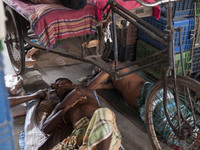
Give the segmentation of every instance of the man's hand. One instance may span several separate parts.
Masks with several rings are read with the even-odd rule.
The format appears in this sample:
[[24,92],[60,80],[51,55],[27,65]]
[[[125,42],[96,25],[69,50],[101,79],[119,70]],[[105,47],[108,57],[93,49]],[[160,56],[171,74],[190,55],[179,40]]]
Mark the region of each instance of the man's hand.
[[37,99],[41,99],[45,97],[46,97],[48,90],[49,89],[43,89],[41,90],[40,90],[35,93],[34,94],[36,98]]
[[82,97],[78,97],[77,100],[78,101],[86,100],[87,98],[87,96],[80,96]]
[[60,124],[60,122],[63,118],[65,114],[69,109],[73,107],[79,102],[86,100],[88,98],[85,96],[80,96],[78,97],[72,101],[67,101],[70,102],[65,105],[61,104],[63,103],[58,103],[52,112],[45,121],[42,127],[42,129],[44,132],[44,133],[48,134],[52,132],[55,128],[56,126]]
[[63,109],[64,109],[65,112],[76,105],[78,103],[83,101],[87,99],[87,96],[82,96],[78,97],[75,101],[74,99],[73,101],[69,103],[64,106],[60,103],[58,104],[57,105],[55,108],[56,111],[54,112],[57,112]]
[[86,100],[87,98],[87,96],[80,96],[82,97],[79,97],[75,100],[77,101],[73,101],[75,102],[70,106],[73,107],[78,103]]

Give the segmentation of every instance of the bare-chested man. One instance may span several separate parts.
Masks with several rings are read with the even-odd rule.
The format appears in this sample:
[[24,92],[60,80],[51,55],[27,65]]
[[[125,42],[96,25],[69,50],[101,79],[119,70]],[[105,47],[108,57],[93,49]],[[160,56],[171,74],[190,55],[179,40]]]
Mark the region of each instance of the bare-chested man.
[[121,143],[120,134],[117,128],[113,112],[106,108],[101,108],[98,103],[94,94],[93,91],[86,87],[78,85],[74,85],[71,81],[65,78],[59,78],[55,83],[50,86],[55,91],[51,91],[48,95],[44,89],[29,96],[20,97],[16,98],[10,98],[10,107],[20,103],[34,99],[43,99],[50,100],[55,105],[56,105],[50,115],[45,119],[41,128],[45,134],[49,134],[53,133],[56,128],[62,123],[68,124],[72,124],[74,129],[70,136],[63,140],[62,142],[55,146],[55,149],[59,149],[60,146],[65,146],[65,147],[69,146],[74,148],[85,149],[89,148],[90,149],[95,149],[93,148],[108,150],[112,147],[118,150]]
[[[116,88],[122,95],[125,101],[131,106],[138,108],[141,117],[144,122],[145,122],[145,103],[146,97],[150,89],[154,83],[152,83],[148,81],[146,81],[136,73],[133,73],[123,77],[121,79],[117,80],[110,78],[108,74],[102,71],[100,71],[90,82],[87,86],[91,89],[107,89]],[[162,109],[163,111],[163,102],[161,97],[163,94],[163,90],[162,90],[157,93],[159,99],[154,99],[154,119],[153,117],[154,124],[154,128],[156,132],[163,136],[163,139],[170,145],[177,147],[179,147],[180,141],[179,143],[180,140],[176,138],[176,136],[169,124],[166,117],[165,113],[160,114]],[[185,144],[188,146],[189,145],[193,144],[199,147],[200,147],[200,141],[199,143],[200,135],[200,134],[197,134],[197,138],[194,143],[194,139],[192,139],[188,138]],[[168,111],[172,106],[170,104],[174,103],[174,107],[175,105],[174,98],[173,94],[169,91],[167,91],[168,96],[169,95],[167,100],[172,102],[167,104]],[[181,105],[181,109],[184,113],[184,117],[187,118],[192,116],[191,111],[187,110],[183,103],[183,105]],[[127,69],[120,70],[120,73],[124,73],[130,71],[130,68],[125,68]],[[119,66],[125,65],[124,64],[124,63],[119,62]],[[114,66],[114,63],[112,61],[111,66]],[[170,116],[173,117],[173,115]],[[138,66],[133,66],[136,67]],[[106,81],[108,82],[103,82]],[[195,133],[197,132],[196,130]]]
[[[106,73],[102,71],[100,73],[96,75],[94,79],[92,79],[88,86],[88,88],[95,90],[96,89],[107,89],[116,88],[122,95],[127,102],[127,103],[136,108],[138,107],[136,104],[136,100],[141,94],[141,89],[143,85],[145,82],[145,80],[137,74],[135,73],[133,73],[123,77],[122,79],[118,80],[110,80],[112,81],[105,84],[103,82],[109,78],[109,74]],[[124,73],[130,71],[129,67],[124,69],[120,70],[120,73]],[[119,62],[119,66],[123,65],[123,63]],[[112,61],[111,65],[114,66],[114,64]]]

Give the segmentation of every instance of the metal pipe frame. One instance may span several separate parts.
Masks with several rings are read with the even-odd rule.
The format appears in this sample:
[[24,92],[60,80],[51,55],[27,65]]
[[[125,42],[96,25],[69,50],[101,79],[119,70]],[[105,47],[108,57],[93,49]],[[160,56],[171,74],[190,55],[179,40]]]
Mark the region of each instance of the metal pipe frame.
[[[147,57],[143,58],[142,61],[136,61],[127,65],[126,65],[119,67],[118,64],[118,59],[117,38],[116,29],[115,18],[115,14],[119,15],[130,22],[131,23],[135,25],[139,28],[143,30],[153,38],[161,43],[166,46],[167,46],[166,38],[167,36],[163,33],[154,27],[138,17],[126,9],[121,6],[114,0],[109,0],[104,8],[105,10],[107,6],[111,6],[110,7],[109,11],[112,10],[112,17],[114,25],[113,27],[114,35],[115,56],[115,67],[113,68],[107,63],[103,60],[102,60],[100,55],[96,55],[82,56],[84,55],[79,56],[72,54],[68,53],[62,53],[55,49],[51,48],[47,51],[51,52],[67,57],[78,60],[93,64],[93,65],[97,66],[110,75],[116,77],[122,77],[124,76],[132,73],[132,71],[128,72],[125,74],[121,74],[120,75],[119,70],[126,68],[132,65],[143,61],[148,60],[154,57],[167,52],[166,50],[162,50],[162,51]],[[47,50],[44,46],[34,43],[30,40],[32,38],[25,35],[24,38],[25,42],[34,47],[38,48],[42,50]],[[157,65],[156,63],[161,62],[166,62],[166,60],[159,60],[156,62],[154,62],[143,67],[141,67],[141,70],[145,69],[145,68]],[[152,7],[148,5],[150,5],[157,6],[155,5],[162,4],[159,2],[154,3],[156,4],[148,4],[144,5],[143,2],[141,3],[140,0],[135,0],[138,2],[143,5],[145,6]],[[164,0],[162,3],[166,3],[172,0]],[[81,53],[85,53],[84,48]]]
[[[144,1],[140,0],[134,0],[136,1],[142,5],[148,7],[152,7],[163,4],[171,2],[179,1],[181,0],[161,0],[154,3],[145,3]],[[132,0],[123,0],[126,1],[134,1]]]
[[[111,66],[101,59],[101,56],[96,55],[92,55],[83,57],[77,55],[71,54],[67,52],[63,53],[58,50],[54,49],[55,48],[50,48],[48,51],[62,56],[70,58],[77,60],[83,61],[89,63],[93,64],[93,65],[97,66],[107,73],[113,76],[116,76],[116,74],[114,70],[113,70]],[[34,47],[44,51],[47,51],[47,50],[46,49],[43,45],[40,45],[32,42],[29,38],[30,37],[24,37],[25,42]]]
[[[113,30],[114,32],[114,36],[115,56],[115,67],[113,68],[101,58],[101,55],[92,55],[86,56],[82,54],[86,52],[83,48],[81,51],[81,56],[76,55],[68,52],[63,53],[53,48],[48,49],[48,51],[62,56],[85,62],[90,63],[96,66],[97,66],[110,75],[116,78],[122,77],[124,76],[132,73],[131,71],[120,75],[119,70],[129,67],[131,65],[145,61],[160,55],[166,53],[166,50],[162,50],[162,51],[157,53],[150,56],[144,57],[146,58],[140,59],[143,61],[133,61],[135,62],[128,65],[118,67],[118,57],[117,40],[115,15],[116,13],[140,28],[146,32],[151,36],[163,44],[166,45],[166,43],[164,39],[165,38],[165,34],[161,32],[158,32],[159,30],[149,24],[148,26],[146,23],[146,22],[139,18],[135,15],[122,7],[113,0],[110,0],[113,2],[107,4],[112,10],[113,17],[112,17],[114,25],[115,26]],[[42,50],[47,51],[45,47],[41,45],[32,42],[31,39],[35,39],[35,35],[31,33],[23,33],[23,38],[26,43],[31,46],[34,47],[38,48]],[[163,61],[157,60],[159,61],[154,62],[143,67],[141,67],[141,71],[148,67],[153,66],[155,66],[159,63],[167,61],[165,60],[161,60]],[[146,29],[146,25],[147,26],[150,29]],[[117,10],[120,9],[121,11]],[[153,31],[155,32],[150,32]],[[139,68],[138,71],[140,70]]]

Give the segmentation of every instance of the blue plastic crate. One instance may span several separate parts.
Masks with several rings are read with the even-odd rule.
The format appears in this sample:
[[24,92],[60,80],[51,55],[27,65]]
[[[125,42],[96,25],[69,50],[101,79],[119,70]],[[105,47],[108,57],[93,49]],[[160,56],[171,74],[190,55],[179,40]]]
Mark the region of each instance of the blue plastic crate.
[[10,113],[9,104],[7,96],[8,96],[7,91],[6,87],[5,89],[4,76],[2,60],[2,56],[0,52],[0,115],[1,113],[0,118],[0,150],[14,150],[14,143],[13,128],[12,119]]
[[[198,3],[198,0],[180,0],[182,1],[173,2],[172,15],[173,18],[181,18],[185,17],[194,16],[194,4],[195,2]],[[165,4],[161,6],[161,16],[163,17],[167,17],[167,4]]]
[[[194,31],[194,21],[195,21],[194,17],[189,17],[191,18],[180,18],[172,21],[174,26],[174,28],[178,28],[180,25],[182,28],[182,36],[181,34],[182,40],[182,45],[183,51],[186,50],[190,49],[192,43],[192,39]],[[162,32],[166,33],[165,31],[167,23],[167,19],[163,18],[161,18],[158,20],[157,20],[153,17],[145,17],[147,18],[142,18],[150,24],[157,28],[158,29]],[[158,42],[152,38],[143,31],[140,29],[139,28],[138,35],[139,39],[141,39],[146,42],[157,48],[161,50],[162,49],[167,48],[159,42]],[[174,37],[174,48],[175,52],[180,52],[180,46],[179,37],[179,33],[176,31],[175,30]]]

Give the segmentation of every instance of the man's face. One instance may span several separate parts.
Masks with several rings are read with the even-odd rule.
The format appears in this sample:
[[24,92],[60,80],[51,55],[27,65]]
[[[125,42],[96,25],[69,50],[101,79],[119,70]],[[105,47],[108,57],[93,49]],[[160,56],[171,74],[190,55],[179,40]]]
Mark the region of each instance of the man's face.
[[72,83],[71,84],[68,80],[62,79],[55,82],[55,83],[50,86],[54,89],[55,89],[56,92],[58,96],[62,99],[69,93],[69,91],[73,90],[74,87]]

